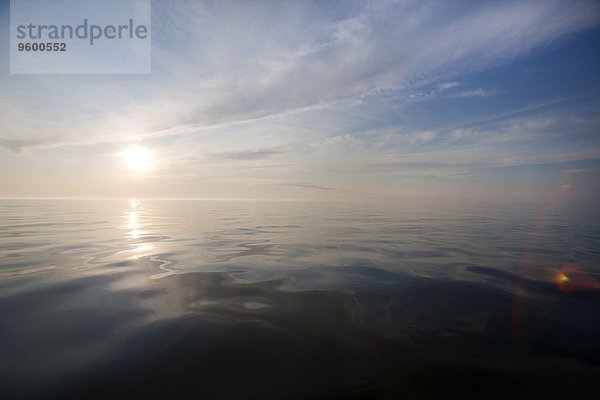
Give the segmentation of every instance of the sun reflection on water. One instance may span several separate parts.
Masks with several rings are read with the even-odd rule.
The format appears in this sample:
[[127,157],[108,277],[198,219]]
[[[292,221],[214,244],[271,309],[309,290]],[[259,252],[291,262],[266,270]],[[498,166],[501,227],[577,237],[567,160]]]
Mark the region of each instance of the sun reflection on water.
[[141,257],[147,256],[153,248],[154,247],[150,244],[143,244],[138,246],[131,250],[132,253],[135,253],[129,258],[135,260],[136,260]]
[[128,259],[133,260],[137,260],[144,257],[150,256],[155,249],[153,243],[147,243],[144,239],[145,227],[146,221],[142,221],[145,217],[144,211],[140,209],[142,205],[140,201],[136,199],[128,200],[130,209],[126,209],[123,213],[123,218],[127,221],[122,227],[127,230],[127,238],[135,242],[131,243],[131,248],[118,253],[128,255]]
[[[131,210],[129,210],[124,212],[125,217],[127,221],[126,229],[130,229],[129,230],[128,234],[131,239],[139,239],[141,234],[140,216],[140,212]],[[140,205],[139,201],[136,199],[130,199],[129,204],[130,208],[135,209]]]

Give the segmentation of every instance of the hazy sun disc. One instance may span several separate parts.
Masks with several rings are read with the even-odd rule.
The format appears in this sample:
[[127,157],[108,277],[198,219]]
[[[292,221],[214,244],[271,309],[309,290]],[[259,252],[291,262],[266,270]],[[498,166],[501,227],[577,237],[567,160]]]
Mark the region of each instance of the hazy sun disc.
[[121,153],[121,156],[126,167],[128,170],[136,172],[142,172],[147,170],[151,167],[152,163],[152,153],[148,150],[144,148],[140,147],[133,147],[135,148],[130,148]]

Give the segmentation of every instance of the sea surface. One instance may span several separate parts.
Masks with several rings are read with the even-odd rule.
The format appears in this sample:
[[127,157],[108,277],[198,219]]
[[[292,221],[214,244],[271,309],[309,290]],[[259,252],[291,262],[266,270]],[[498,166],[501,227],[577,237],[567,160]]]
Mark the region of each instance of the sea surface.
[[429,399],[446,398],[567,399],[600,398],[600,218],[597,208],[560,204],[553,205],[449,202],[393,203],[258,201],[154,201],[128,200],[0,200],[0,399],[92,398],[303,399]]

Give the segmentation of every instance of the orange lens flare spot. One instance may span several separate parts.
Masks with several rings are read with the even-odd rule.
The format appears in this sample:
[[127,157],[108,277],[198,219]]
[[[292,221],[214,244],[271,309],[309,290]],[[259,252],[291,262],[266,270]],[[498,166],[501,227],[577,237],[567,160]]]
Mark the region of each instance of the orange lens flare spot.
[[600,289],[600,281],[591,275],[587,273],[574,264],[566,264],[561,266],[556,275],[556,283],[560,291],[567,293],[571,293],[586,290],[595,290]]

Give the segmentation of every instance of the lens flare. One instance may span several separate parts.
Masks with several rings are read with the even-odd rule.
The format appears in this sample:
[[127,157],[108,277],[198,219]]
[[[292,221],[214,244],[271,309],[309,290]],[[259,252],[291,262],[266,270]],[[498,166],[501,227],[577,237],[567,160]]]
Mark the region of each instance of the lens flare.
[[562,272],[558,272],[557,277],[557,283],[560,284],[565,284],[565,283],[570,281],[570,278]]
[[596,290],[600,289],[600,281],[593,276],[587,273],[574,264],[566,264],[562,266],[556,274],[556,284],[559,290],[565,293],[570,293],[588,290]]

